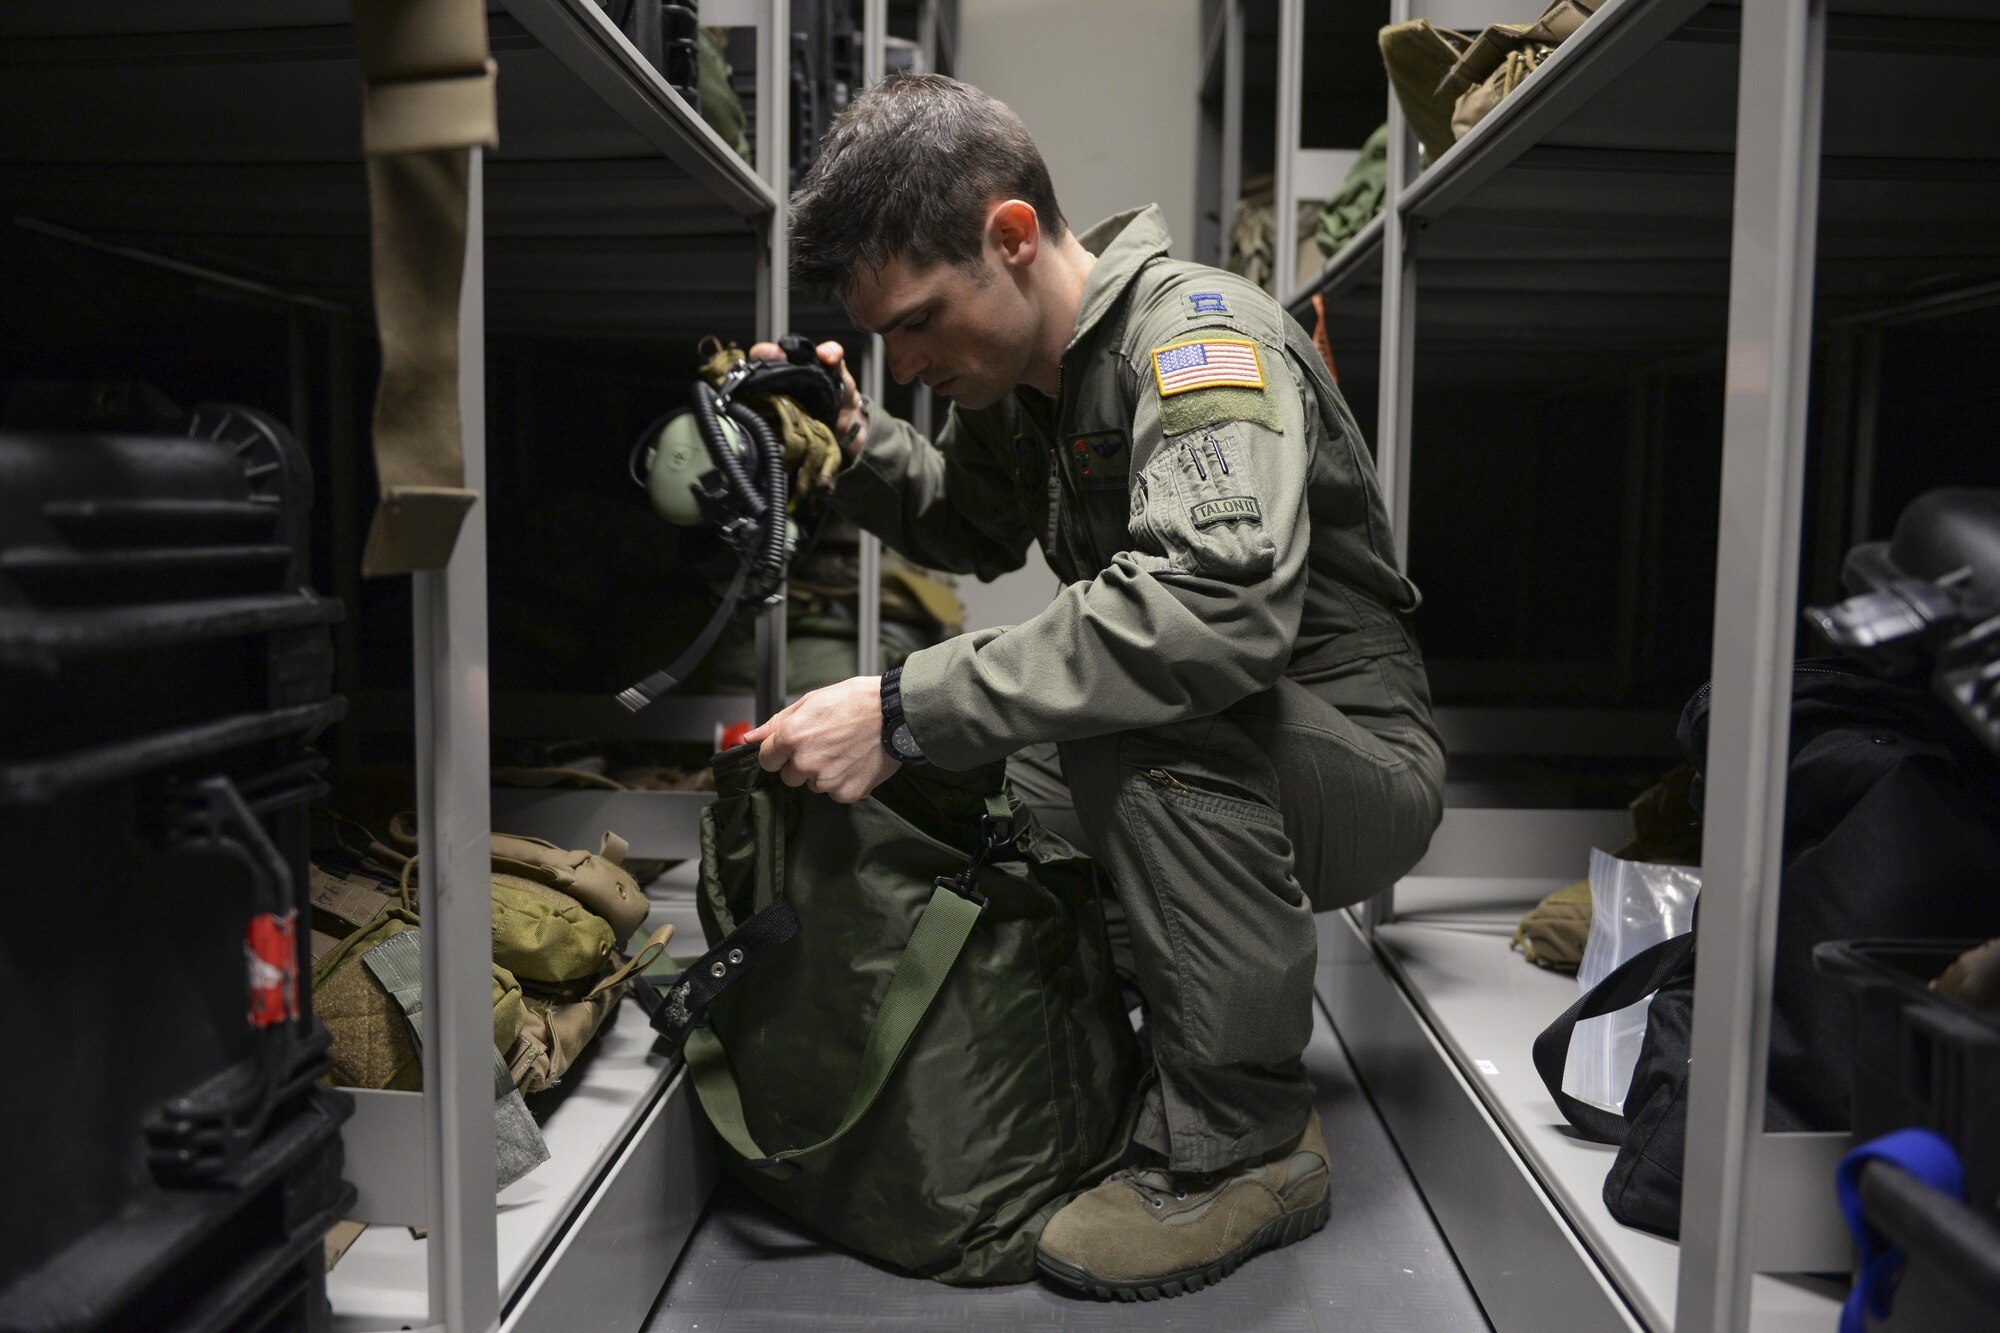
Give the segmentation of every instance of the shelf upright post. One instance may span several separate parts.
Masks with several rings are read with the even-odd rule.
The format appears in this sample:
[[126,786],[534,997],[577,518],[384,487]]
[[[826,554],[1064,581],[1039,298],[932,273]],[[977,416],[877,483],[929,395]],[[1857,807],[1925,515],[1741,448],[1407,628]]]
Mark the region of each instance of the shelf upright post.
[[414,681],[422,939],[424,1132],[427,1185],[429,1320],[454,1333],[486,1333],[498,1325],[491,989],[490,827],[485,483],[483,152],[470,148],[467,232],[459,323],[459,383],[465,486],[483,497],[468,513],[447,567],[413,575]]
[[[351,695],[360,692],[361,637],[360,632],[362,532],[365,524],[357,452],[361,445],[356,417],[355,368],[355,333],[345,317],[329,320],[327,345],[329,496],[333,590],[347,612],[334,627],[335,686]],[[337,730],[336,761],[353,762],[360,755],[359,726],[351,720]]]
[[1747,1225],[1760,1192],[1772,974],[1785,805],[1811,338],[1827,0],[1769,0],[1743,7],[1721,488],[1707,784],[1700,974],[1695,992],[1676,1328],[1682,1333],[1733,1333],[1748,1326],[1759,1239]]
[[1235,212],[1240,202],[1242,170],[1244,73],[1245,48],[1243,0],[1225,0],[1223,62],[1224,71],[1222,137],[1220,160],[1220,190],[1218,250],[1212,261],[1218,268],[1228,265]]
[[1296,184],[1302,109],[1302,72],[1304,29],[1304,0],[1280,0],[1277,45],[1276,139],[1274,156],[1273,290],[1281,302],[1296,288],[1297,216]]
[[[881,541],[873,532],[862,532],[859,542],[859,584],[857,602],[857,675],[876,676],[882,669],[880,646],[881,604]],[[863,0],[863,87],[872,87],[886,75],[887,0]],[[870,335],[861,388],[871,405],[880,405],[883,396],[885,375],[883,339]]]
[[[1414,386],[1416,276],[1411,243],[1415,223],[1402,212],[1402,197],[1418,174],[1417,143],[1393,90],[1387,100],[1388,148],[1385,179],[1379,393],[1376,438],[1376,471],[1390,521],[1397,566],[1407,571],[1409,558],[1409,504]],[[1394,887],[1363,903],[1361,917],[1364,931],[1371,937],[1377,928],[1394,920]],[[1411,22],[1413,0],[1391,0],[1391,24]]]
[[[790,0],[768,0],[758,35],[758,97],[756,157],[758,168],[778,201],[766,222],[765,244],[760,248],[757,272],[757,305],[767,336],[776,337],[789,331],[789,293],[790,27]],[[783,708],[786,702],[786,590],[782,582],[755,620],[755,714],[759,722]]]

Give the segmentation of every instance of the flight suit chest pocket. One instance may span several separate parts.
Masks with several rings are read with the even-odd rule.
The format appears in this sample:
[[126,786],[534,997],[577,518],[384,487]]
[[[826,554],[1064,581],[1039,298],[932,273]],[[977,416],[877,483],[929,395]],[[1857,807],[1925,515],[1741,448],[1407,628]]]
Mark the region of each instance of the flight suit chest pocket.
[[1130,432],[1123,429],[1073,430],[1062,437],[1060,460],[1076,506],[1080,545],[1097,571],[1107,567],[1113,555],[1131,548],[1128,526],[1128,499],[1131,480]]

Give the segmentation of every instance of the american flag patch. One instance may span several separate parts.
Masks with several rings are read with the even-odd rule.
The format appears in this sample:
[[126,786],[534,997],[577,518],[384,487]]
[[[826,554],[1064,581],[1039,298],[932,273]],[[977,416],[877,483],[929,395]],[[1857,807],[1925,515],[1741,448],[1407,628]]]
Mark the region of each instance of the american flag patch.
[[1261,389],[1265,387],[1256,345],[1248,340],[1207,338],[1174,344],[1154,349],[1151,354],[1160,393],[1164,397],[1204,388],[1234,386]]

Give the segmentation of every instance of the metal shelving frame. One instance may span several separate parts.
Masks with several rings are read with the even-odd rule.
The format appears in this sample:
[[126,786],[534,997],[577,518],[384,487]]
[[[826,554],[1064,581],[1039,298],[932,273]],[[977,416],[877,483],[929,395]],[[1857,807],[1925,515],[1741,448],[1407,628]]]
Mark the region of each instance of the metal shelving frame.
[[[1323,997],[1497,1329],[1791,1330],[1832,1326],[1838,1286],[1786,1274],[1841,1272],[1850,1260],[1832,1206],[1831,1167],[1847,1136],[1767,1134],[1763,1114],[1806,467],[1807,400],[1816,329],[1827,332],[1829,414],[1849,413],[1854,437],[1810,461],[1822,483],[1816,573],[1865,532],[1879,329],[1993,300],[1993,246],[1963,239],[2000,193],[2000,145],[1989,130],[1934,134],[1972,65],[1929,87],[1922,61],[1990,60],[2000,35],[1990,13],[1957,0],[1761,0],[1740,7],[1693,0],[1610,0],[1498,109],[1419,175],[1418,149],[1394,101],[1385,211],[1286,301],[1308,323],[1311,295],[1380,292],[1378,467],[1405,557],[1410,526],[1411,418],[1419,387],[1458,351],[1505,348],[1468,330],[1505,307],[1480,288],[1482,246],[1521,270],[1513,294],[1548,285],[1508,323],[1518,367],[1570,340],[1634,331],[1605,358],[1726,357],[1721,480],[1700,980],[1696,992],[1682,1244],[1620,1228],[1595,1196],[1610,1157],[1568,1137],[1527,1061],[1527,1042],[1574,994],[1572,984],[1512,959],[1503,942],[1521,905],[1581,873],[1581,849],[1623,839],[1622,812],[1449,808],[1430,854],[1394,894],[1322,921]],[[1490,752],[1518,748],[1529,714],[1440,711],[1447,738]],[[1893,114],[1826,99],[1830,59],[1867,60],[1872,94],[1904,98]],[[1578,752],[1625,753],[1638,718],[1592,718]],[[1616,133],[1650,112],[1661,132],[1635,152]],[[1443,8],[1394,0],[1393,22]],[[1585,215],[1565,229],[1555,199]],[[1280,41],[1299,41],[1290,5]]]
[[[531,726],[610,716],[609,700],[488,697],[486,507],[474,506],[448,567],[413,578],[414,695],[356,701],[390,725],[414,712],[424,935],[423,1093],[359,1093],[346,1138],[358,1220],[376,1222],[334,1271],[337,1327],[543,1330],[639,1326],[716,1179],[715,1155],[675,1062],[657,1053],[643,1022],[612,1025],[546,1118],[553,1159],[495,1201],[487,843],[495,800],[487,780],[493,722]],[[0,18],[8,72],[0,98],[13,132],[0,134],[0,176],[13,226],[192,278],[247,303],[292,311],[292,409],[302,433],[315,382],[306,364],[309,321],[324,327],[340,593],[357,594],[359,412],[348,391],[368,305],[367,206],[360,161],[359,84],[347,0],[296,0],[283,6],[228,0],[114,0],[85,8],[35,7]],[[590,0],[507,0],[488,14],[499,75],[502,150],[473,156],[459,344],[466,485],[485,494],[486,328],[656,336],[687,308],[706,305],[776,332],[785,329],[790,0],[705,0],[703,22],[759,29],[758,170],[741,162]],[[783,702],[783,603],[762,615],[755,699],[673,699],[639,729],[683,736],[747,705],[761,717]],[[607,814],[670,826],[655,840],[688,854],[701,801],[671,793],[622,813],[593,800],[542,814],[598,833]],[[730,268],[755,252],[755,307]],[[880,70],[882,4],[870,0],[872,68]],[[341,651],[351,665],[358,647],[348,630]]]
[[[1197,76],[1201,103],[1198,185],[1201,216],[1197,224],[1196,253],[1203,262],[1227,265],[1231,221],[1241,193],[1246,49],[1245,5],[1252,0],[1207,0],[1203,7],[1204,33]],[[1274,207],[1273,256],[1275,290],[1284,293],[1295,289],[1298,246],[1297,205],[1301,200],[1324,201],[1335,193],[1359,157],[1358,148],[1312,149],[1301,146],[1301,94],[1306,0],[1275,0],[1278,41],[1274,200],[1290,200],[1291,208]]]

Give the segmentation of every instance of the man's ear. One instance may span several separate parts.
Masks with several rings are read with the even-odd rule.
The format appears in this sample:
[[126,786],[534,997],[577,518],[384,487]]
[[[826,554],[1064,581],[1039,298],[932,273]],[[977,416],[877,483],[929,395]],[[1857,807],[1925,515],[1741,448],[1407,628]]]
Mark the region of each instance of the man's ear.
[[1039,218],[1033,206],[1019,199],[1007,199],[993,206],[987,218],[987,237],[1003,266],[1024,270],[1034,262],[1039,250]]

